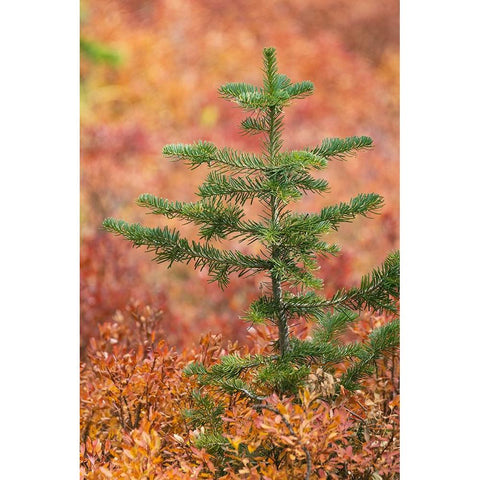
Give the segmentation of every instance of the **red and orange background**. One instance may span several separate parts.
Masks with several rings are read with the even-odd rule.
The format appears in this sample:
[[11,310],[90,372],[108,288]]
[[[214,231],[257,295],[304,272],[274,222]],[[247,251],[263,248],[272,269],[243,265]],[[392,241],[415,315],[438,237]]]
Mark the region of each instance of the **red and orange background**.
[[[295,103],[286,110],[285,149],[318,145],[325,137],[372,136],[375,148],[343,162],[332,162],[324,174],[331,186],[331,193],[323,197],[306,197],[297,208],[317,212],[322,206],[344,201],[361,192],[378,192],[386,198],[382,215],[344,225],[333,239],[343,246],[343,254],[337,258],[319,260],[327,292],[354,283],[399,244],[399,8],[397,0],[350,2],[346,0],[263,1],[239,0],[231,3],[218,0],[83,0],[81,4],[81,37],[84,42],[99,46],[109,54],[95,57],[83,51],[81,65],[81,346],[98,331],[97,325],[110,320],[116,311],[138,301],[163,311],[166,342],[181,347],[197,341],[201,332],[222,332],[225,338],[245,341],[245,327],[239,317],[258,293],[258,279],[234,280],[223,293],[202,273],[180,264],[170,268],[152,263],[148,255],[101,230],[102,219],[110,216],[151,225],[175,224],[166,218],[149,216],[134,203],[139,194],[147,192],[173,200],[194,201],[196,187],[207,173],[203,170],[190,171],[185,165],[162,158],[161,148],[168,143],[190,143],[201,139],[247,151],[259,151],[259,138],[240,136],[239,124],[245,113],[217,96],[217,88],[224,83],[242,81],[261,85],[261,56],[263,47],[276,46],[279,69],[294,81],[311,80],[315,86],[315,95]],[[186,236],[195,236],[194,226],[179,226]],[[224,248],[239,246],[228,242]]]

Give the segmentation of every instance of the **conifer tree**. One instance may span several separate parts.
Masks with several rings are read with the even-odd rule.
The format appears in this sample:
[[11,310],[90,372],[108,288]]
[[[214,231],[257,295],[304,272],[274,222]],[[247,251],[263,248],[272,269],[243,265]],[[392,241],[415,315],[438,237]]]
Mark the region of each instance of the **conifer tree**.
[[[327,181],[313,174],[327,167],[331,160],[345,160],[357,151],[372,148],[372,139],[367,136],[324,139],[320,144],[293,151],[282,150],[284,110],[293,100],[305,98],[313,93],[314,87],[310,81],[293,82],[278,71],[275,48],[266,48],[263,52],[263,87],[242,83],[229,83],[219,89],[220,96],[237,104],[249,114],[240,124],[244,134],[262,136],[263,146],[261,154],[245,153],[203,141],[192,144],[175,144],[164,146],[164,156],[182,160],[192,169],[206,164],[211,171],[198,190],[199,200],[193,203],[172,201],[149,194],[140,195],[136,203],[154,213],[198,225],[201,242],[186,240],[177,229],[166,227],[151,228],[110,218],[102,223],[106,230],[125,237],[137,247],[145,246],[157,263],[183,262],[199,269],[207,269],[211,280],[224,289],[233,273],[242,276],[262,273],[268,276],[269,285],[265,293],[251,304],[244,318],[252,323],[273,322],[278,335],[272,341],[274,348],[271,355],[227,355],[210,368],[198,363],[192,364],[186,370],[187,375],[196,375],[201,385],[213,385],[227,392],[241,394],[256,402],[263,402],[270,393],[295,393],[315,367],[330,371],[340,363],[347,365],[336,385],[338,394],[341,385],[346,389],[358,389],[362,378],[374,371],[376,361],[399,346],[399,324],[397,319],[373,331],[367,343],[343,343],[339,338],[362,310],[396,313],[399,294],[399,252],[390,253],[381,266],[362,278],[359,286],[340,290],[328,299],[321,294],[322,281],[315,275],[318,255],[336,255],[340,246],[324,241],[325,235],[357,217],[378,213],[385,200],[376,193],[360,194],[346,202],[324,207],[316,213],[294,213],[290,207],[306,193],[325,194],[329,188]],[[194,398],[195,408],[186,413],[194,423],[206,425],[211,417],[211,430],[198,442],[214,451],[222,445],[221,429],[217,421],[223,409],[197,391]],[[247,254],[237,250],[224,250],[213,246],[212,241],[228,238],[261,245],[260,253]],[[291,334],[290,327],[297,318],[312,320],[316,325],[312,339],[302,340]],[[249,219],[244,207],[250,202],[260,202],[263,214],[259,220]]]

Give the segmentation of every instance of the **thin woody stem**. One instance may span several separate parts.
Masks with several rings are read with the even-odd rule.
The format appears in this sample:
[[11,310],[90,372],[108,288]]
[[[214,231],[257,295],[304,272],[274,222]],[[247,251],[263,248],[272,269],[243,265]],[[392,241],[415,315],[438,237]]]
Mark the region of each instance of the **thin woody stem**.
[[[272,270],[270,274],[271,278],[273,298],[275,307],[276,318],[276,322],[278,329],[278,347],[281,357],[289,350],[289,334],[288,321],[283,303],[282,282],[282,276]],[[281,111],[277,111],[275,107],[270,107],[267,116],[267,124],[269,125],[268,136],[266,147],[268,158],[271,165],[275,164],[275,158],[277,150],[275,143],[275,138],[279,133],[281,127],[281,123],[276,123],[278,116],[281,115]],[[274,228],[279,225],[280,204],[278,198],[272,195],[270,201],[271,217],[271,221]],[[272,245],[271,256],[273,261],[281,259],[281,251],[278,245]]]
[[[281,357],[289,350],[289,333],[288,320],[284,308],[282,298],[281,276],[272,271],[271,275],[273,296],[277,319],[278,335],[279,335],[278,342],[278,346]],[[278,249],[274,247],[272,250],[272,258],[274,259],[278,258]]]

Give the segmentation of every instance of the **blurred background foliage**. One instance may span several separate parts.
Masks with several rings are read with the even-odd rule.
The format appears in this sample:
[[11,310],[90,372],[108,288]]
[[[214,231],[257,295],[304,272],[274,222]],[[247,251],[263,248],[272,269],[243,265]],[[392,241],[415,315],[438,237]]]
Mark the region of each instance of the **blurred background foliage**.
[[[315,86],[315,95],[290,107],[286,113],[285,148],[302,148],[320,143],[323,138],[365,135],[373,137],[375,148],[345,162],[331,163],[324,175],[332,186],[330,195],[303,199],[298,209],[317,212],[322,206],[348,200],[359,192],[377,192],[386,198],[382,214],[372,220],[362,219],[342,227],[334,239],[344,247],[339,258],[319,259],[327,293],[342,286],[352,285],[399,244],[399,83],[399,0],[351,2],[347,0],[278,0],[225,2],[218,0],[81,0],[81,341],[83,349],[101,322],[110,321],[115,312],[136,301],[163,310],[165,335],[169,344],[183,347],[196,341],[203,331],[222,332],[225,339],[246,341],[246,329],[238,317],[258,293],[261,279],[236,280],[223,292],[209,283],[205,274],[179,264],[170,270],[150,262],[148,256],[101,230],[101,222],[107,215],[154,225],[158,218],[146,217],[144,210],[134,204],[139,194],[147,192],[174,200],[193,201],[195,187],[206,174],[201,168],[192,173],[184,165],[161,158],[162,146],[171,143],[189,143],[202,139],[244,150],[260,151],[259,138],[240,136],[239,124],[244,113],[218,97],[217,87],[228,82],[242,81],[261,84],[260,64],[263,46],[277,47],[279,69],[294,81],[311,80]],[[184,234],[195,237],[195,226],[180,226]],[[230,243],[229,248],[248,248]],[[174,220],[160,219],[166,225]]]

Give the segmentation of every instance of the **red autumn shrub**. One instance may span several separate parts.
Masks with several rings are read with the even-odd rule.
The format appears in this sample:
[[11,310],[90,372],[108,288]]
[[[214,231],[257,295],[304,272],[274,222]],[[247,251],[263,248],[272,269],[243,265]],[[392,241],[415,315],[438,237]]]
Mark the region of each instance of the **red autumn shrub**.
[[[364,380],[364,389],[334,397],[332,387],[333,377],[319,370],[310,376],[297,400],[293,397],[270,397],[268,408],[259,408],[255,403],[239,396],[230,397],[210,387],[204,387],[199,395],[214,399],[215,408],[222,408],[220,432],[227,441],[220,451],[209,451],[209,445],[202,445],[203,427],[194,427],[185,414],[192,406],[198,386],[182,373],[185,366],[195,360],[210,366],[227,353],[263,353],[270,350],[271,326],[256,327],[254,347],[248,348],[231,342],[224,348],[221,336],[205,335],[195,348],[178,353],[167,345],[161,336],[166,321],[161,312],[137,305],[124,312],[118,312],[111,322],[104,323],[87,348],[87,359],[81,366],[81,476],[86,479],[164,479],[216,478],[229,479],[279,479],[304,478],[307,468],[311,469],[311,478],[367,480],[373,478],[398,479],[399,459],[399,399],[397,382],[398,358],[393,356],[379,363],[377,378]],[[363,342],[372,328],[388,321],[384,316],[365,315],[346,335]],[[304,325],[296,332],[308,335],[309,327]]]

